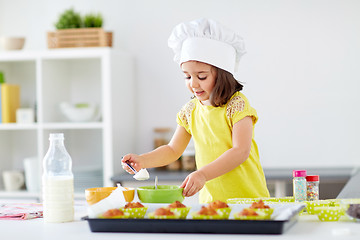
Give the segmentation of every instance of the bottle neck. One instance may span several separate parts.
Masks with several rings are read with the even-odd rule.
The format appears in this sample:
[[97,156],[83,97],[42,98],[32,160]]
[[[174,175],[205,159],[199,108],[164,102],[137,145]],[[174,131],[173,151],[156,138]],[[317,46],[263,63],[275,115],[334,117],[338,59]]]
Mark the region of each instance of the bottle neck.
[[44,158],[43,162],[44,176],[55,176],[59,177],[72,176],[72,160],[64,145],[64,138],[62,137],[58,137],[50,136],[49,140],[50,140],[49,148]]
[[51,139],[50,142],[50,146],[64,146],[64,139]]

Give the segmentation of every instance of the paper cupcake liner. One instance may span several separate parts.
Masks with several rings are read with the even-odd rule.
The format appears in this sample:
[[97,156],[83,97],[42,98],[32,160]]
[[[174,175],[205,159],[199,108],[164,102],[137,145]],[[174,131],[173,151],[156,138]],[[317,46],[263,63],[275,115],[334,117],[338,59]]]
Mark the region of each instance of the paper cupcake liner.
[[286,197],[272,198],[267,198],[263,200],[266,204],[267,202],[270,203],[281,203],[288,202],[292,202],[296,201],[294,199],[294,197],[290,196]]
[[170,210],[171,211],[178,214],[180,217],[180,219],[186,219],[187,216],[191,208],[192,207],[187,207],[185,208],[169,208]]
[[320,207],[336,207],[340,206],[340,204],[338,200],[317,200],[315,201],[305,201],[306,207],[306,212],[309,214],[316,214],[315,209],[315,208]]
[[261,200],[265,203],[279,203],[290,202],[294,202],[294,197],[290,197],[289,195],[289,197],[271,198],[273,197],[267,198],[235,198],[227,199],[227,201],[226,202],[230,204],[250,204],[254,202],[259,202],[257,201]]
[[218,214],[223,216],[223,219],[228,219],[230,215],[231,209],[230,207],[226,208],[219,208],[215,210],[219,213]]
[[270,219],[270,215],[266,214],[263,212],[259,212],[255,211],[260,215],[256,216],[243,216],[238,214],[240,213],[235,213],[234,215],[234,219],[237,220],[266,220]]
[[315,207],[315,212],[318,217],[320,221],[338,221],[339,219],[344,213],[343,209],[340,207]]
[[340,199],[340,206],[343,210],[345,214],[344,213],[346,220],[354,221],[359,222],[360,222],[360,216],[359,218],[356,214],[355,217],[353,212],[352,214],[348,212],[350,205],[353,210],[356,206],[354,206],[360,204],[360,198],[353,198],[351,199]]
[[253,209],[259,214],[259,213],[263,213],[265,215],[269,217],[271,217],[271,216],[274,211],[274,209],[272,208],[262,208],[264,209],[258,208]]
[[260,200],[264,200],[266,198],[230,198],[232,199],[227,199],[227,201],[226,202],[230,204],[252,204],[250,203],[256,202]]
[[121,208],[121,210],[125,213],[129,213],[129,218],[135,218],[137,219],[144,218],[147,210],[149,208],[147,207],[144,207],[140,208]]

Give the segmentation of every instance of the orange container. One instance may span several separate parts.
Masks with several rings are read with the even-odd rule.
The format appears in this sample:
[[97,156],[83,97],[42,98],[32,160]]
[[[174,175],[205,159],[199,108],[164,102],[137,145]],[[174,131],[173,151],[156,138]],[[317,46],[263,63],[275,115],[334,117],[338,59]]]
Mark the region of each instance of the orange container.
[[[85,190],[85,194],[86,200],[89,205],[92,205],[96,203],[109,196],[117,187],[100,187],[96,188],[90,188]],[[135,189],[133,188],[132,188],[125,187],[126,191],[123,191],[124,197],[126,202],[130,202],[133,201],[135,193]]]

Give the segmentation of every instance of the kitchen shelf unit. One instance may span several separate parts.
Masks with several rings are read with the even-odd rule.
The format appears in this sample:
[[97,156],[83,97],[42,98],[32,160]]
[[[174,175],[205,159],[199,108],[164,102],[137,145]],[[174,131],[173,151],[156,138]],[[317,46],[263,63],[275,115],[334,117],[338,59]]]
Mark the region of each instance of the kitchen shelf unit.
[[[125,52],[106,47],[102,48],[83,48],[57,49],[38,51],[20,51],[0,52],[0,70],[4,73],[6,82],[20,85],[21,107],[29,107],[35,110],[36,120],[33,124],[0,123],[0,172],[7,170],[23,170],[23,159],[36,156],[39,170],[42,166],[42,160],[49,146],[48,136],[51,132],[63,132],[65,136],[65,145],[72,158],[74,175],[75,191],[83,192],[87,184],[93,186],[112,186],[111,176],[122,171],[120,161],[123,155],[134,150],[135,111],[134,92],[134,75],[133,60],[131,56]],[[61,114],[59,106],[60,102],[80,103],[78,102],[95,103],[99,108],[99,120],[91,122],[70,122]],[[86,172],[90,172],[101,171],[100,181],[95,181],[90,175],[86,177]],[[9,196],[4,190],[4,185],[1,177],[0,182],[0,196]],[[23,190],[18,195],[24,196]],[[33,197],[33,192],[28,194]]]

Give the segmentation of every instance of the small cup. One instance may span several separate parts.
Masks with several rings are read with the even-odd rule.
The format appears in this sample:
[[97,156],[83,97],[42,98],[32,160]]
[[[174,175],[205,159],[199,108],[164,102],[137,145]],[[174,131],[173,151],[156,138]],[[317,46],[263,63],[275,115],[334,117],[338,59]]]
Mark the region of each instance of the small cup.
[[23,187],[25,179],[23,174],[21,171],[11,170],[9,171],[4,171],[3,174],[3,179],[6,192],[7,191],[15,191],[19,190]]

